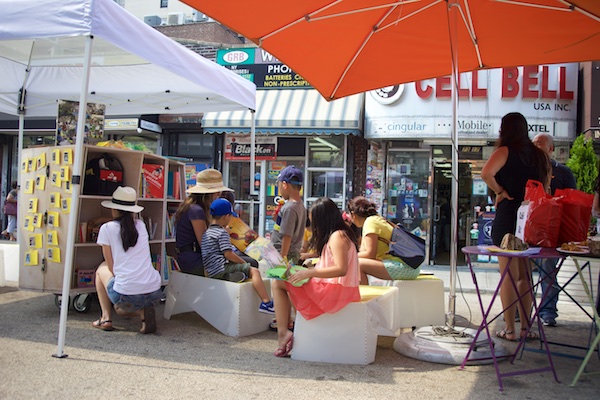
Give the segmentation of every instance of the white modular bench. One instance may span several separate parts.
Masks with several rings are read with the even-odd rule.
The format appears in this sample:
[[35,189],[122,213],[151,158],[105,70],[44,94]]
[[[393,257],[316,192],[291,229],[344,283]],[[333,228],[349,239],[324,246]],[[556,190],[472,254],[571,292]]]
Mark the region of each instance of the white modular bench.
[[301,314],[297,312],[294,333],[294,344],[292,354],[292,359],[297,360],[348,364],[356,364],[365,365],[374,362],[377,343],[377,337],[381,330],[388,332],[396,331],[398,327],[394,325],[395,308],[397,304],[398,288],[392,287],[360,286],[361,296],[361,301],[349,304],[339,311],[333,314],[325,314],[310,320],[304,319]]
[[[171,274],[166,292],[166,301],[163,315],[165,319],[170,319],[172,315],[188,312],[195,312],[215,328],[227,336],[240,337],[256,334],[267,330],[274,315],[265,314],[258,311],[261,300],[256,293],[250,281],[238,283],[203,277],[176,271]],[[267,292],[270,292],[270,280],[264,280]]]
[[400,328],[406,328],[421,327],[435,325],[445,325],[445,316],[444,287],[443,280],[431,275],[422,275],[414,280],[398,280],[392,281],[391,285],[399,289],[397,312],[394,324]]
[[292,357],[296,360],[365,365],[374,361],[377,343],[377,336],[398,336],[403,328],[421,327],[432,325],[445,325],[444,286],[442,280],[433,276],[422,275],[415,280],[397,281],[385,281],[390,286],[360,286],[361,302],[349,304],[335,314],[325,314],[308,321],[298,313],[296,319]]

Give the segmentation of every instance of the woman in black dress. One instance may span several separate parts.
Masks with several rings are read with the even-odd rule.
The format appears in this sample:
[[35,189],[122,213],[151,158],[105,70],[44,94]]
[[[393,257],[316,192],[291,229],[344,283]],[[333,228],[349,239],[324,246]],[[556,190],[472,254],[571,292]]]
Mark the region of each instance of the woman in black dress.
[[[496,195],[496,214],[492,227],[492,238],[495,245],[499,246],[505,234],[515,232],[517,215],[517,211],[524,198],[527,179],[532,179],[542,182],[548,190],[551,177],[551,167],[548,155],[535,146],[528,136],[528,125],[524,116],[519,113],[509,113],[502,118],[500,133],[496,148],[483,168],[481,176],[488,186]],[[522,302],[517,302],[521,319],[521,331],[519,336],[515,330],[515,315],[516,309],[514,303],[520,295],[526,294],[530,288],[527,281],[529,272],[525,259],[514,259],[510,265],[510,271],[516,282],[517,293],[509,278],[503,281],[500,291],[504,312],[506,328],[496,333],[498,337],[512,341],[517,340],[522,336],[527,335],[527,339],[537,339],[538,335],[534,331],[529,331],[529,317],[533,299],[528,295],[524,295]],[[499,261],[500,273],[504,271],[508,262],[508,257],[498,257]]]

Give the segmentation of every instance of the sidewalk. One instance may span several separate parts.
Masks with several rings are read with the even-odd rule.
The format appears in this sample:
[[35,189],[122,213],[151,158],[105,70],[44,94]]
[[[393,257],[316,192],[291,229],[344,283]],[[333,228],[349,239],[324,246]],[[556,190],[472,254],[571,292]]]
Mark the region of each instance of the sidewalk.
[[[497,266],[495,267],[491,266],[489,267],[474,267],[476,277],[479,288],[482,293],[493,293],[496,289],[500,278],[500,274]],[[470,270],[467,266],[457,266],[456,284],[455,289],[457,293],[461,291],[475,293],[475,287]],[[442,265],[423,265],[420,270],[424,273],[432,273],[437,277],[444,281],[445,290],[449,290],[451,280],[450,275],[451,267]]]
[[[568,387],[582,360],[568,357],[553,357],[560,383],[554,381],[551,373],[538,373],[504,379],[505,391],[500,393],[493,365],[471,366],[461,371],[454,365],[444,365],[415,360],[396,353],[392,348],[393,338],[379,337],[375,363],[365,366],[311,363],[273,357],[277,334],[269,331],[243,338],[233,338],[222,335],[194,313],[176,315],[170,320],[161,319],[164,306],[157,307],[158,334],[139,335],[139,320],[113,317],[116,331],[106,332],[93,328],[90,323],[99,316],[99,306],[94,303],[89,313],[81,314],[69,309],[65,351],[67,358],[59,359],[51,357],[57,350],[59,314],[52,294],[5,288],[0,288],[0,399],[97,399],[104,396],[113,399],[136,398],[169,399],[195,398],[218,399],[372,399],[417,398],[430,399],[450,396],[454,399],[516,399],[594,399],[600,391],[600,380],[595,377],[583,377],[575,388]],[[587,343],[591,322],[575,305],[565,304],[560,306],[559,327],[546,330],[549,340],[581,344]],[[465,289],[456,299],[456,326],[477,326],[481,319],[476,295]],[[546,355],[526,351],[520,361],[499,363],[503,372],[548,365]],[[553,350],[582,357],[583,351],[552,346]],[[591,371],[600,371],[600,360],[594,355],[587,368]],[[462,268],[459,274],[462,287],[466,288],[470,277]],[[499,319],[491,326],[495,330],[502,329],[503,325]],[[501,341],[502,345],[514,348],[516,343]],[[435,267],[440,277],[445,273],[442,267]],[[488,303],[492,295],[485,293],[482,298]],[[528,347],[534,349],[540,345],[532,342]]]

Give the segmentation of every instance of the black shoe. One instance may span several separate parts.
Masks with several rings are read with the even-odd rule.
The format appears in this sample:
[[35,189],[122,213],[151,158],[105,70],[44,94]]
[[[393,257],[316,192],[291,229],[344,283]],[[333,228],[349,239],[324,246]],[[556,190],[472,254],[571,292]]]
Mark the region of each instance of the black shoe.
[[154,333],[155,332],[157,328],[156,323],[155,311],[154,307],[151,305],[148,307],[144,308],[144,319],[141,321],[145,323],[144,329],[140,331],[141,333],[146,334]]
[[547,317],[545,318],[541,318],[544,326],[555,327],[557,324],[556,319],[551,317]]

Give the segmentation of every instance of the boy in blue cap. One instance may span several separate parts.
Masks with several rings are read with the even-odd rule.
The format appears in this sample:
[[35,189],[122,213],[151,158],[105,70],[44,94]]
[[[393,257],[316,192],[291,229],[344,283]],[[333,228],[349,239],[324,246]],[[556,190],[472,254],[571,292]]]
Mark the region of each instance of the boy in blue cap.
[[225,227],[228,225],[232,215],[237,217],[237,215],[233,210],[230,202],[223,198],[218,198],[212,202],[210,206],[211,224],[202,236],[201,244],[201,248],[205,273],[207,277],[227,280],[239,282],[244,281],[248,275],[251,278],[254,289],[262,301],[259,307],[259,312],[274,314],[273,302],[270,299],[259,271],[256,267],[252,267],[236,254],[234,252],[234,247],[231,242],[229,234]]
[[287,259],[290,263],[294,264],[298,263],[299,258],[302,245],[307,215],[300,193],[303,183],[303,172],[292,164],[284,168],[278,176],[278,192],[286,201],[280,210],[276,217],[274,228],[271,234],[271,241],[275,248],[280,252],[281,256]]

